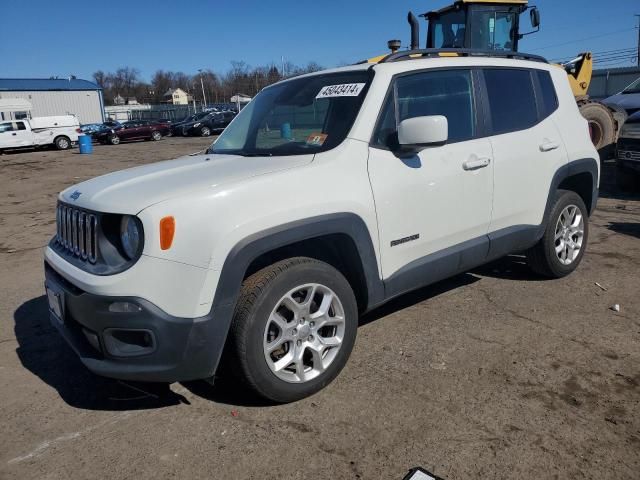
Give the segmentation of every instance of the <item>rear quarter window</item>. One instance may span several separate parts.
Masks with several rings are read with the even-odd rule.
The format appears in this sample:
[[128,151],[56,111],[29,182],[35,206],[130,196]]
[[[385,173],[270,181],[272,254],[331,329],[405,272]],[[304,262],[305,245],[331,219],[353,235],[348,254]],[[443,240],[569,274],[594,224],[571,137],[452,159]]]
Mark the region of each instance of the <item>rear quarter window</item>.
[[483,70],[488,95],[490,115],[492,126],[492,134],[497,135],[527,129],[538,123],[538,112],[531,70],[522,69],[492,68]]
[[549,71],[537,70],[536,74],[539,86],[540,117],[543,119],[551,115],[559,107],[558,99],[554,84]]

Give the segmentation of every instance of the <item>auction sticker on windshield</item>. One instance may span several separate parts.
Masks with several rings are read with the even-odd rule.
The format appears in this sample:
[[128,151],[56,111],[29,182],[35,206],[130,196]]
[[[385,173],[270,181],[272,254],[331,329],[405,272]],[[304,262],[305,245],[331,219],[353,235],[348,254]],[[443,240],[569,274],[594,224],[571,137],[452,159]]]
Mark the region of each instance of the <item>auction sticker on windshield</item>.
[[328,98],[341,97],[355,97],[359,95],[363,89],[366,83],[350,83],[348,84],[344,84],[332,85],[323,87],[317,95],[316,99]]
[[306,141],[306,145],[311,146],[322,146],[324,143],[328,135],[323,133],[311,133],[313,134],[309,135]]

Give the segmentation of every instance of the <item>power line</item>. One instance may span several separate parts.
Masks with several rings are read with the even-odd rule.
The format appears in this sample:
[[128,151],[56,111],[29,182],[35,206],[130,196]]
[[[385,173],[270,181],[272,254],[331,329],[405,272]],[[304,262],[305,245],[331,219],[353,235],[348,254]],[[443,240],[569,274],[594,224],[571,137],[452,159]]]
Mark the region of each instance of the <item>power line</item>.
[[635,27],[629,28],[607,33],[599,35],[592,36],[581,39],[566,42],[557,44],[550,45],[530,50],[534,52],[551,48],[558,47],[575,43],[583,42],[589,40],[600,38],[617,34],[634,30],[638,30],[639,27]]

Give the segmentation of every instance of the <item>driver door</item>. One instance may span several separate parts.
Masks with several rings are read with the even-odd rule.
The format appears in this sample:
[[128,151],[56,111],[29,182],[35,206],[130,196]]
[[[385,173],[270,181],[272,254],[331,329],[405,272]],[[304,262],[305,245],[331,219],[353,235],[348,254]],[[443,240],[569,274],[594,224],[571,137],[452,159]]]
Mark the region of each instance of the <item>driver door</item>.
[[[375,200],[381,249],[382,271],[390,295],[400,293],[417,282],[429,283],[435,279],[444,278],[475,262],[480,263],[488,251],[488,240],[486,236],[491,217],[493,190],[493,176],[492,147],[489,139],[485,138],[476,117],[475,73],[468,69],[454,69],[405,74],[395,78],[373,138],[368,159],[369,176]],[[444,145],[431,146],[412,156],[403,156],[398,153],[397,125],[407,118],[440,114],[447,117],[449,128],[448,142]]]

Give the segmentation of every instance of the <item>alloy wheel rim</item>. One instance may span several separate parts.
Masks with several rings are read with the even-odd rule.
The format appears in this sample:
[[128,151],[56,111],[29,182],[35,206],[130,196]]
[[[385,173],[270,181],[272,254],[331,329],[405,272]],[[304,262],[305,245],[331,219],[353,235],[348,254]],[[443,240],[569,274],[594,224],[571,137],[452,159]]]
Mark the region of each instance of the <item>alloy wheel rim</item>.
[[584,219],[581,210],[575,205],[569,205],[562,210],[556,224],[554,240],[555,244],[555,252],[560,262],[564,265],[569,265],[575,261],[583,247],[584,233]]
[[59,139],[59,144],[60,148],[65,149],[68,147],[68,143],[67,140],[63,139],[61,139],[60,141]]
[[326,286],[314,282],[296,287],[281,297],[272,311],[266,324],[263,339],[263,348],[265,359],[271,371],[280,379],[290,383],[303,383],[314,379],[326,371],[338,355],[344,339],[345,331],[345,317],[343,305],[337,295]]
[[202,131],[202,136],[209,136],[210,134],[210,130],[208,128],[204,128]]

